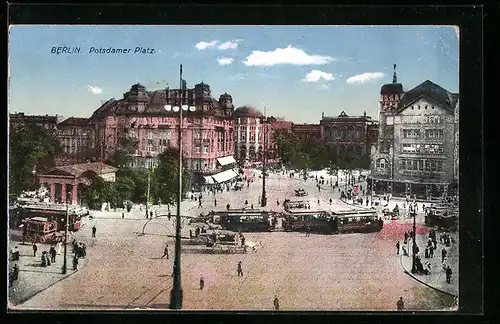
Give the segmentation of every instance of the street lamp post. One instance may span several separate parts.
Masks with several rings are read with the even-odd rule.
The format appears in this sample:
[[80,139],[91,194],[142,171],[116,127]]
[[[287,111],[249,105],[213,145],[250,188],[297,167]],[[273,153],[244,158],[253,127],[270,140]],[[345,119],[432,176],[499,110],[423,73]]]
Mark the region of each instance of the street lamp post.
[[32,171],[33,177],[33,185],[36,190],[36,176],[37,170],[36,172],[36,167],[35,165]]
[[412,212],[413,220],[413,229],[412,248],[412,267],[411,272],[414,273],[416,272],[416,246],[417,248],[416,240],[416,210],[414,205],[411,205],[410,210],[411,214]]
[[177,194],[177,209],[176,224],[175,247],[174,267],[173,271],[174,279],[170,297],[170,302],[169,309],[182,309],[182,301],[183,297],[181,283],[181,271],[180,267],[181,263],[181,212],[182,190],[182,146],[182,126],[183,118],[182,111],[196,111],[195,107],[193,106],[184,105],[182,101],[183,80],[182,77],[182,63],[180,66],[180,78],[179,99],[178,106],[172,106],[168,104],[163,108],[167,111],[179,112],[178,133],[178,143],[179,157],[178,174],[179,186]]
[[266,143],[267,138],[266,137],[267,133],[266,112],[266,107],[264,107],[264,116],[263,120],[264,132],[263,155],[263,171],[262,176],[263,182],[261,202],[261,207],[266,207],[267,203],[266,190],[265,186],[266,172]]
[[66,203],[66,217],[65,226],[64,245],[64,256],[62,270],[62,274],[66,274],[67,272],[67,240],[68,236],[69,216],[69,211],[68,198],[67,196]]

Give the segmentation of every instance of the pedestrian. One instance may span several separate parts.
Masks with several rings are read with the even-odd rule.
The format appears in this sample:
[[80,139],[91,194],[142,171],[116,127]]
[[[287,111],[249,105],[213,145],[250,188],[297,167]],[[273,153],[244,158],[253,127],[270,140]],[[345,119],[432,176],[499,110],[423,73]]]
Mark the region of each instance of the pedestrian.
[[92,237],[96,237],[96,230],[97,232],[95,225],[92,227]]
[[19,250],[17,246],[15,246],[13,250],[11,252],[11,260],[14,261],[18,261],[20,256],[20,254]]
[[191,228],[189,231],[190,240],[191,239],[193,238],[193,233]]
[[451,283],[451,279],[452,271],[450,267],[448,266],[447,266],[445,271],[446,273],[446,283],[450,284]]
[[17,264],[18,263],[16,263],[9,274],[9,287],[13,287],[13,285],[14,281],[18,280],[19,272],[19,268]]
[[198,208],[202,208],[202,201],[200,197],[199,202]]
[[397,302],[397,310],[400,311],[404,311],[404,302],[402,297],[400,297],[400,298]]
[[332,199],[330,197],[329,202],[331,206],[332,204]]
[[42,267],[46,267],[47,266],[47,262],[48,260],[46,256],[46,252],[44,251],[43,250],[41,257],[41,265]]
[[306,237],[309,237],[310,235],[310,233],[311,229],[309,225],[307,225],[306,228]]
[[55,263],[56,255],[57,253],[54,246],[52,245],[50,248],[49,253],[51,258],[51,262]]
[[217,201],[215,197],[214,200],[214,207],[217,207]]
[[122,212],[122,219],[124,219],[124,212]]
[[200,284],[200,290],[203,290],[204,286],[204,278],[202,274],[200,277],[199,286]]
[[244,202],[245,206],[245,208],[248,204],[248,200],[245,200],[245,204]]
[[279,205],[280,204],[278,199],[276,201],[278,207]]
[[237,267],[237,275],[239,276],[243,276],[242,266],[242,262],[240,261],[239,260]]
[[160,258],[164,258],[166,256],[167,259],[169,259],[169,256],[168,245],[167,243],[164,249],[164,253],[162,257]]
[[397,255],[399,255],[400,246],[400,242],[398,240],[396,244],[397,251]]
[[429,247],[426,247],[425,249],[424,256],[425,258],[429,258]]
[[151,220],[153,217],[153,211],[150,211],[149,214]]
[[434,246],[430,246],[432,247],[429,247],[429,257],[432,258],[433,258],[434,250]]
[[33,247],[33,254],[35,258],[36,256],[36,255],[38,248],[36,244],[37,243],[33,243],[32,249]]
[[275,310],[279,310],[279,300],[277,296],[278,295],[275,295],[274,302],[274,306]]
[[75,255],[73,258],[73,270],[76,271],[78,270],[78,257]]
[[318,206],[320,203],[320,199],[318,199],[317,202]]
[[229,210],[230,209],[230,205],[229,202],[226,206],[226,209]]
[[443,264],[447,255],[447,252],[444,247],[442,250],[441,256],[442,254],[442,262]]
[[254,205],[252,203],[251,205],[251,209],[254,209]]

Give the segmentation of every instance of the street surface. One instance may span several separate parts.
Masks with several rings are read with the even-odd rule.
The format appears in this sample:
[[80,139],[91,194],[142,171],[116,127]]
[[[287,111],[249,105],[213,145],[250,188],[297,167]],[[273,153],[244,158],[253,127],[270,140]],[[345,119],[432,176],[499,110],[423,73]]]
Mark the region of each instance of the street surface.
[[[403,297],[406,310],[443,310],[453,308],[454,298],[427,287],[405,274],[395,248],[396,240],[402,240],[403,231],[411,230],[411,220],[385,221],[383,230],[379,233],[331,235],[312,234],[308,237],[301,233],[287,232],[245,233],[247,241],[261,241],[263,246],[254,253],[250,251],[246,254],[210,254],[201,252],[188,245],[183,245],[182,264],[183,309],[208,310],[272,310],[274,296],[278,295],[281,310],[368,311],[395,311],[398,298]],[[173,217],[170,221],[165,217],[154,219],[146,225],[145,213],[136,207],[122,219],[121,212],[93,212],[94,216],[83,229],[75,233],[76,239],[87,243],[87,257],[85,267],[66,279],[58,282],[21,305],[17,308],[41,309],[126,309],[145,308],[168,309],[172,279],[174,238]],[[334,200],[332,207],[345,204],[339,200],[339,191],[328,189],[317,191],[315,179],[301,180],[284,175],[271,174],[266,183],[269,209],[282,210],[282,202],[285,198],[310,200],[312,210],[320,199],[320,207],[328,209],[330,197]],[[242,208],[246,199],[257,208],[262,188],[262,181],[257,176],[249,188],[216,194],[217,207],[214,206],[214,196],[204,192],[201,209],[197,203],[186,202],[182,212],[194,216],[213,210],[223,210],[228,202],[232,208]],[[293,197],[293,190],[303,188],[310,194],[305,197]],[[169,259],[161,258],[166,243],[170,247]],[[153,206],[158,215],[166,215],[166,207]],[[243,277],[237,277],[237,262],[242,261]],[[202,274],[205,281],[205,289],[199,290],[199,279]],[[95,224],[98,237],[92,238],[90,229]],[[186,224],[183,228],[183,236],[188,236],[189,228]],[[423,228],[419,225],[418,234]]]

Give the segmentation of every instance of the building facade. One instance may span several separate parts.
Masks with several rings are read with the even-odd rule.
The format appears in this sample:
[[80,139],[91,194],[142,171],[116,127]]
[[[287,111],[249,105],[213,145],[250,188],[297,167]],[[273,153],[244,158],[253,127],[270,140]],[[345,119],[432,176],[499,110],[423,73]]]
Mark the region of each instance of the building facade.
[[57,124],[57,138],[61,145],[62,152],[56,157],[56,166],[77,164],[95,160],[98,153],[96,150],[94,134],[94,129],[90,123],[88,118],[82,118],[70,117]]
[[298,124],[292,123],[291,131],[301,140],[304,141],[308,140],[321,141],[321,128],[319,124]]
[[459,159],[456,155],[455,127],[456,121],[455,111],[458,103],[458,94],[451,93],[428,80],[407,92],[403,92],[402,85],[398,83],[395,71],[393,83],[383,86],[381,90],[379,130],[379,137],[377,149],[372,160],[372,172],[370,179],[375,192],[391,193],[396,196],[414,196],[420,199],[427,199],[444,196],[454,182],[455,161]]
[[26,115],[23,113],[15,113],[13,114],[9,114],[9,126],[12,128],[18,128],[28,124],[36,124],[47,130],[56,134],[58,121],[61,119],[57,116],[41,115]]
[[267,143],[266,148],[269,148],[272,140],[272,134],[271,132],[272,126],[261,112],[255,108],[250,106],[242,106],[234,111],[235,135],[235,149],[236,159],[240,165],[262,160],[263,155],[264,143]]
[[376,145],[378,124],[365,114],[362,116],[348,116],[343,110],[340,115],[335,117],[325,117],[323,113],[320,123],[321,137],[322,142],[333,149],[338,157],[345,157],[351,154],[354,159],[360,159],[367,156],[366,163],[368,164],[372,145]]
[[233,110],[232,97],[226,93],[220,96],[218,101],[211,97],[210,85],[202,83],[196,85],[191,89],[167,89],[152,91],[147,91],[143,85],[136,84],[118,100],[111,99],[96,110],[90,120],[95,130],[97,146],[104,160],[119,148],[119,141],[122,136],[127,136],[137,141],[137,148],[133,155],[132,167],[141,167],[150,168],[157,164],[157,156],[170,146],[178,147],[178,136],[179,112],[165,111],[165,105],[187,105],[196,107],[195,111],[183,111],[182,132],[182,139],[184,158],[184,163],[193,173],[194,181],[199,182],[203,175],[216,173],[220,168],[217,162],[220,158],[234,155],[234,145]]

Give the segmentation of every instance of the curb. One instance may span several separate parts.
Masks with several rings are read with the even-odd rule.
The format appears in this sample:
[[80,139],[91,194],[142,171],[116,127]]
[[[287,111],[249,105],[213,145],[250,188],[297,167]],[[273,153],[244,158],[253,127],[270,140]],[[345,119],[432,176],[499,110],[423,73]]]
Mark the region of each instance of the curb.
[[411,272],[406,269],[403,263],[403,256],[400,256],[400,262],[403,269],[405,273],[415,280],[424,285],[437,291],[445,294],[452,297],[456,298],[459,296],[452,293],[448,292],[445,291],[435,287],[427,283],[413,275]]
[[[45,288],[34,293],[22,299],[15,305],[8,301],[8,305],[9,303],[13,306],[17,306],[16,307],[26,302],[31,299],[37,295],[50,288],[54,285],[67,278],[68,278],[79,271],[85,268],[85,266],[76,271],[72,271],[72,272],[62,276],[61,278],[50,284]],[[8,309],[15,311],[17,311],[17,309],[13,309],[8,306]]]

